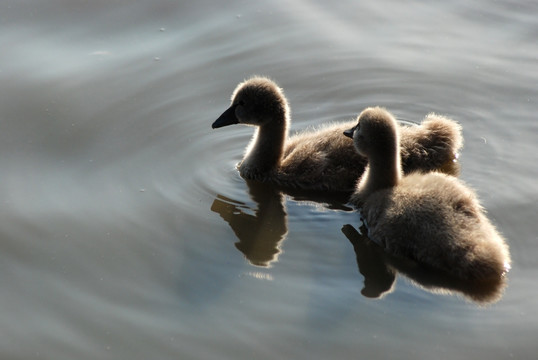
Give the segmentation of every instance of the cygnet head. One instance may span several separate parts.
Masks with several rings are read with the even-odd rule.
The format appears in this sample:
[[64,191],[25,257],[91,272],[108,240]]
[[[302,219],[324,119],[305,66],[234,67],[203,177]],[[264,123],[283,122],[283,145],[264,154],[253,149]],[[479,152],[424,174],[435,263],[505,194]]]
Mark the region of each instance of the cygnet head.
[[358,122],[356,126],[344,132],[344,135],[353,139],[355,148],[361,155],[366,157],[370,160],[378,158],[386,159],[387,156],[390,157],[397,155],[399,141],[399,137],[396,120],[387,110],[379,107],[370,107],[362,111],[358,118]]
[[212,128],[218,128],[229,125],[236,124],[243,124],[263,127],[271,125],[276,126],[287,126],[289,110],[287,101],[281,88],[268,78],[255,76],[239,84],[234,91],[231,100],[231,106],[212,124]]

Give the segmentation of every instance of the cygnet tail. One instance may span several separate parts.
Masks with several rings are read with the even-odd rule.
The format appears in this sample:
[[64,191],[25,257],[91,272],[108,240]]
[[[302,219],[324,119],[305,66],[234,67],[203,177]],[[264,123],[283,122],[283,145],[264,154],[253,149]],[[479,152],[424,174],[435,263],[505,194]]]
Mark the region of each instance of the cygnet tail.
[[429,138],[432,140],[431,145],[433,149],[437,149],[437,151],[446,153],[450,157],[457,157],[463,146],[462,126],[455,121],[444,116],[433,113],[429,113],[424,119],[422,125],[430,134]]
[[490,223],[482,225],[490,229],[485,229],[484,235],[488,235],[481,241],[475,239],[476,242],[474,250],[468,252],[465,263],[461,268],[464,273],[463,278],[474,280],[484,281],[497,279],[504,276],[511,269],[511,261],[507,244],[503,238]]

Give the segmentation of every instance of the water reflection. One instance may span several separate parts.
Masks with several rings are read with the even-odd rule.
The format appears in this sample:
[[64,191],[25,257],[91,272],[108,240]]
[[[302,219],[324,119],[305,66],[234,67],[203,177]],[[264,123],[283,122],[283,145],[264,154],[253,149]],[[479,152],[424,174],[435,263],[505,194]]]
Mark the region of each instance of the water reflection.
[[252,265],[266,267],[277,261],[281,250],[281,244],[287,234],[287,214],[285,210],[285,201],[287,196],[296,201],[305,201],[321,204],[328,209],[346,211],[351,211],[351,208],[345,205],[349,197],[350,193],[323,193],[294,189],[280,188],[271,184],[266,184],[254,181],[244,180],[248,187],[250,197],[257,205],[255,209],[250,208],[247,204],[218,194],[211,207],[212,211],[218,213],[231,227],[239,241],[235,243],[236,248],[241,251]]
[[277,260],[280,252],[280,244],[286,238],[287,230],[287,216],[284,205],[284,197],[281,191],[271,186],[262,183],[247,181],[250,197],[258,205],[256,209],[251,209],[243,203],[218,194],[210,209],[219,214],[230,226],[239,240],[235,245],[246,257],[252,265],[265,267]]
[[380,298],[393,291],[397,274],[402,274],[413,282],[416,286],[433,293],[442,294],[460,294],[470,300],[482,305],[494,303],[500,299],[507,282],[504,277],[490,281],[464,281],[427,267],[407,259],[394,257],[384,252],[382,248],[373,242],[365,235],[367,230],[363,225],[358,231],[350,224],[343,226],[342,231],[352,244],[356,255],[359,271],[364,277],[364,287],[361,292],[365,296],[371,298]]
[[[258,182],[246,181],[250,197],[256,204],[255,209],[243,202],[235,200],[219,194],[212,203],[211,210],[219,215],[228,223],[238,239],[235,245],[253,266],[267,267],[276,262],[281,251],[282,243],[287,237],[287,214],[285,208],[286,195],[295,200],[321,203],[329,209],[352,210],[344,204],[348,194],[314,194],[306,192],[291,192]],[[501,278],[490,281],[463,281],[411,260],[390,255],[366,236],[367,230],[363,225],[357,230],[350,224],[342,226],[342,231],[353,246],[359,270],[364,277],[364,286],[361,292],[363,296],[370,298],[381,298],[394,290],[398,274],[405,276],[416,286],[424,290],[437,294],[454,295],[458,294],[476,303],[483,305],[494,303],[501,298],[506,284],[506,278]]]

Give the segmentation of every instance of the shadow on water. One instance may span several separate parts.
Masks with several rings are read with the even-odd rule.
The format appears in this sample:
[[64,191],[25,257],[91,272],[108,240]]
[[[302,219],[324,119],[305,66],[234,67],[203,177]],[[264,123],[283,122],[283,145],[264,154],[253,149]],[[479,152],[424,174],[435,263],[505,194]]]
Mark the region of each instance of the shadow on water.
[[409,279],[417,286],[432,293],[449,295],[460,294],[472,301],[481,305],[491,304],[499,300],[502,296],[506,283],[506,278],[504,277],[489,281],[467,281],[458,279],[436,270],[408,259],[396,257],[386,253],[381,247],[364,235],[367,231],[363,225],[358,231],[350,224],[343,226],[342,231],[354,247],[359,271],[364,277],[364,286],[361,292],[367,298],[380,298],[393,291],[397,275],[401,274]]

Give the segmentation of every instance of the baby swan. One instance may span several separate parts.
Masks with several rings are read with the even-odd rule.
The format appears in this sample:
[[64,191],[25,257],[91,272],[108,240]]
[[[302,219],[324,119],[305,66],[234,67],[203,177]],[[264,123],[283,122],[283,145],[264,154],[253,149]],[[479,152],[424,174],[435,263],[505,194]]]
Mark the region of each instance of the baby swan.
[[504,240],[487,218],[475,194],[456,178],[435,172],[427,173],[413,173],[403,177],[400,162],[399,132],[395,119],[384,108],[366,108],[360,115],[356,126],[345,132],[345,136],[352,137],[357,151],[368,159],[368,168],[358,184],[355,193],[350,197],[350,202],[359,208],[368,228],[370,238],[382,246],[391,254],[412,259],[464,280],[491,280],[501,276],[510,268],[510,259],[508,247]]
[[[272,81],[264,77],[252,77],[238,85],[233,93],[231,106],[212,124],[212,129],[234,124],[242,124],[256,126],[256,131],[242,161],[238,165],[239,174],[246,179],[267,182],[289,188],[318,191],[351,192],[365,168],[367,159],[356,152],[351,140],[341,135],[343,131],[354,125],[355,121],[327,125],[319,129],[300,133],[288,138],[288,132],[290,121],[290,112],[288,102],[282,90]],[[457,174],[454,159],[462,145],[461,127],[453,121],[438,115],[429,114],[420,126],[402,127],[402,161],[404,172],[418,170],[428,171],[436,169]]]

